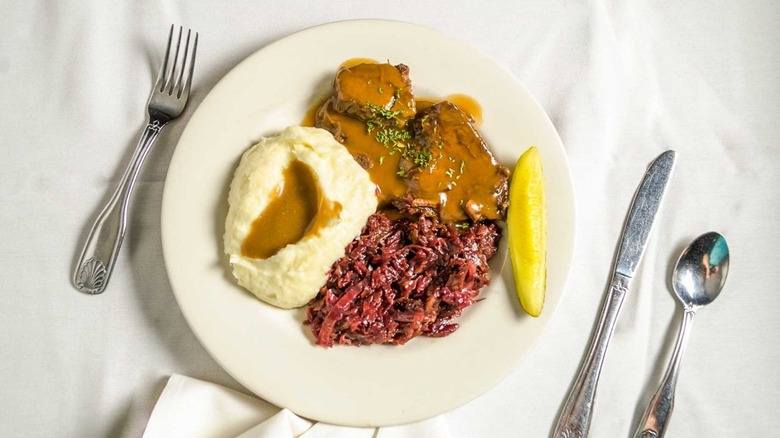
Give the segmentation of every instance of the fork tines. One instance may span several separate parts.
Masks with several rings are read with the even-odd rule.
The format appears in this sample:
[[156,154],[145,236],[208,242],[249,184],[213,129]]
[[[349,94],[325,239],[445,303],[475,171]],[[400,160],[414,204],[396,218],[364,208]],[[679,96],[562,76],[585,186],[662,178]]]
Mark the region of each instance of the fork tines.
[[[198,41],[198,33],[195,32],[191,55],[188,59],[192,30],[188,29],[184,46],[183,56],[179,57],[180,50],[183,32],[183,28],[179,26],[175,49],[171,62],[171,54],[174,30],[175,26],[172,24],[169,32],[168,44],[155,87],[158,92],[166,93],[170,96],[174,95],[178,98],[182,96],[182,93],[188,94],[190,89]],[[183,77],[186,68],[188,72],[186,79]]]

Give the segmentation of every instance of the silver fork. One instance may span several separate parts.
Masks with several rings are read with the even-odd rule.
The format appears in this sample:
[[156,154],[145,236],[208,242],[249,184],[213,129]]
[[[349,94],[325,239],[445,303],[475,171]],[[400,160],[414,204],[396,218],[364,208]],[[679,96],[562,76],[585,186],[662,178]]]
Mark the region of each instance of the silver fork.
[[[179,57],[183,29],[179,27],[175,48],[172,47],[174,28],[172,24],[169,34],[167,49],[156,82],[147,101],[148,121],[128,166],[118,186],[110,199],[97,218],[87,238],[72,279],[74,286],[80,291],[91,294],[99,294],[105,290],[114,267],[124,236],[127,224],[127,214],[129,202],[137,176],[145,158],[165,125],[183,112],[189,96],[197,47],[198,35],[196,31],[190,54],[191,29],[187,31],[183,54]],[[175,50],[171,59],[172,50]]]

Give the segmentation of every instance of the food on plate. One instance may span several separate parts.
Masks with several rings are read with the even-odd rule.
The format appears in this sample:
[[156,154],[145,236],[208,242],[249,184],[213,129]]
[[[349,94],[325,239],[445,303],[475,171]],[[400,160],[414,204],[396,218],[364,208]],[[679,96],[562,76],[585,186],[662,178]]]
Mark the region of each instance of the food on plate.
[[333,110],[366,121],[371,120],[375,114],[375,107],[383,108],[393,113],[398,120],[402,124],[415,115],[415,102],[408,73],[408,67],[402,64],[394,66],[388,63],[363,63],[352,66],[341,68],[337,73],[334,81]]
[[229,206],[224,237],[224,249],[238,283],[262,300],[279,307],[290,308],[303,306],[315,297],[326,280],[330,266],[344,254],[344,249],[361,231],[368,217],[375,212],[377,205],[374,185],[365,171],[328,131],[310,127],[291,127],[274,136],[265,138],[244,153],[232,180],[228,200]]
[[315,299],[308,306],[306,323],[310,324],[318,345],[331,346],[335,343],[353,345],[378,343],[389,344],[403,344],[417,335],[441,337],[453,332],[459,327],[455,320],[466,307],[474,303],[482,287],[488,284],[488,262],[496,252],[501,230],[491,222],[478,223],[462,231],[427,217],[393,220],[380,212],[371,216],[361,235],[347,247],[346,254],[333,265],[327,281]]
[[420,112],[411,123],[414,140],[425,149],[432,151],[430,161],[427,166],[409,166],[409,162],[402,162],[404,176],[411,182],[415,183],[413,189],[417,199],[439,200],[438,211],[441,220],[446,223],[470,219],[473,223],[485,219],[503,219],[507,208],[508,201],[507,184],[510,170],[499,165],[474,126],[468,114],[449,101],[442,101]]
[[509,238],[509,252],[515,279],[516,292],[522,307],[528,314],[535,317],[540,315],[544,304],[546,288],[546,214],[545,181],[540,156],[537,148],[531,147],[521,155],[515,167],[509,191],[510,202],[507,217],[507,223]]
[[342,143],[369,174],[378,187],[380,209],[409,207],[418,213],[437,218],[444,223],[467,221],[474,222],[485,219],[504,219],[507,206],[507,187],[509,170],[498,163],[474,126],[472,117],[452,102],[442,101],[422,110],[412,95],[408,66],[402,65],[364,63],[340,69],[334,82],[334,93],[316,112],[315,125],[329,131]]
[[[417,335],[437,337],[446,336],[459,328],[456,319],[466,307],[476,302],[480,290],[489,283],[488,262],[495,255],[501,235],[495,221],[504,219],[507,210],[509,170],[498,163],[475,127],[475,118],[451,101],[432,102],[414,98],[408,66],[369,62],[345,65],[335,75],[332,96],[321,104],[315,113],[314,125],[329,130],[367,172],[377,187],[380,211],[370,217],[360,236],[351,243],[343,256],[332,266],[326,283],[308,306],[306,319],[319,345],[403,344]],[[460,98],[472,106],[478,108],[473,100]]]
[[[497,222],[505,219],[510,198],[509,170],[498,163],[476,127],[476,118],[451,100],[433,101],[414,97],[408,66],[371,62],[343,64],[334,77],[332,95],[307,117],[316,127],[289,127],[279,135],[263,140],[243,155],[231,186],[224,244],[238,282],[266,302],[286,309],[306,305],[306,321],[319,345],[403,344],[420,335],[442,338],[459,329],[456,320],[466,307],[478,302],[481,289],[490,283],[489,262],[496,253],[502,232]],[[474,100],[461,95],[458,100],[482,115]]]

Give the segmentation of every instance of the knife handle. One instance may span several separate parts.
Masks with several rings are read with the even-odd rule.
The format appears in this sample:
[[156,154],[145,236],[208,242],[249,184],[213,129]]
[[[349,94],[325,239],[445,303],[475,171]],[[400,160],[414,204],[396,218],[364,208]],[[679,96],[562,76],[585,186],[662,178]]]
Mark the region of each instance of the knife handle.
[[593,335],[586,358],[579,371],[578,375],[559,416],[552,438],[585,438],[588,434],[598,381],[606,352],[620,310],[632,278],[614,272],[610,284],[610,288],[603,306],[597,327]]

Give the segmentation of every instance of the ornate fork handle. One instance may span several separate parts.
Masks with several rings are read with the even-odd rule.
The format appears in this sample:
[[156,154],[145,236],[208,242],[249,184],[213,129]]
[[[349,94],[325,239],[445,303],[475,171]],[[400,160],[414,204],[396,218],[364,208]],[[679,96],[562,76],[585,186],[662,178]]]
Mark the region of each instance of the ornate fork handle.
[[553,434],[553,438],[585,438],[588,434],[599,376],[610,339],[631,279],[615,272],[610,284],[610,290],[597,327],[592,339],[587,356],[583,364],[561,412]]
[[127,224],[127,214],[129,202],[139,172],[148,153],[166,122],[156,119],[151,119],[145,128],[129,164],[124,173],[117,188],[106,205],[98,216],[87,238],[72,279],[75,287],[80,291],[91,294],[98,294],[103,292],[107,285],[123,240]]

